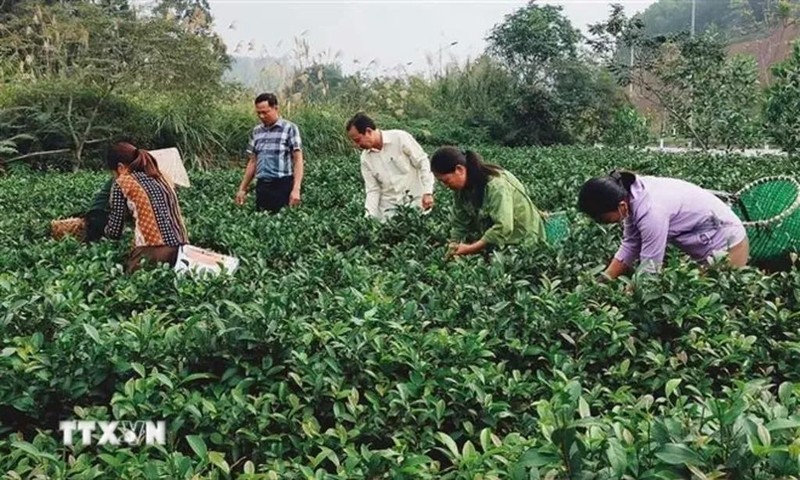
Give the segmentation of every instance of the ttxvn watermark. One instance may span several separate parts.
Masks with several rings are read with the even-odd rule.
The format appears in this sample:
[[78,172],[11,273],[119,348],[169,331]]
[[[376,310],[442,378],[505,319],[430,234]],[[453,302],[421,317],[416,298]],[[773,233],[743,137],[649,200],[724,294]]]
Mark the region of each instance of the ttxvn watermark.
[[59,429],[62,433],[64,445],[73,445],[77,434],[82,444],[86,446],[91,445],[95,439],[98,445],[118,445],[125,444],[130,446],[141,445],[164,445],[166,436],[166,425],[164,421],[104,421],[82,420],[68,420],[59,422]]

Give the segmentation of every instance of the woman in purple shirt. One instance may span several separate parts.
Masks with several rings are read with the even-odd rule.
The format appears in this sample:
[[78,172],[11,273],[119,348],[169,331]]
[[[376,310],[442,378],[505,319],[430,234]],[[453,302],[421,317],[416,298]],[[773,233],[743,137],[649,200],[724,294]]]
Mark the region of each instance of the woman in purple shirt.
[[697,261],[702,262],[720,253],[727,252],[729,264],[739,267],[746,265],[749,254],[749,246],[745,229],[741,221],[725,203],[713,194],[694,184],[678,179],[650,176],[640,176],[630,172],[616,170],[605,176],[592,178],[583,185],[579,194],[578,209],[600,223],[624,222],[624,238],[614,258],[601,277],[606,280],[614,279],[630,271],[638,259],[640,271],[659,273],[665,254],[667,244],[673,244]]

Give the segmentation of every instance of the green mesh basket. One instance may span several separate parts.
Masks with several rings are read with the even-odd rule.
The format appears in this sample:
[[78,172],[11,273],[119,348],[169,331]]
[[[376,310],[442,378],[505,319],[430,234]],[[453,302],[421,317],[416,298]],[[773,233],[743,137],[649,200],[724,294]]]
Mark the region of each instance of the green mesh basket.
[[554,212],[544,213],[543,215],[546,237],[547,242],[552,245],[558,244],[568,237],[570,230],[570,223],[565,211]]
[[757,262],[777,258],[797,250],[800,245],[800,185],[794,177],[781,175],[762,178],[748,184],[729,198],[730,206],[742,221],[747,231],[750,248],[751,259]]

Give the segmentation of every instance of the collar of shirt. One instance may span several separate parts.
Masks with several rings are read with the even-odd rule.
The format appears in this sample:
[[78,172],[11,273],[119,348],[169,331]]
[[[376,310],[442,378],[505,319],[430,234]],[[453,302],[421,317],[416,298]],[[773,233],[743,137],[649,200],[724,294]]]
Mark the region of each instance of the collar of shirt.
[[261,122],[260,128],[263,130],[267,130],[267,131],[271,130],[275,128],[282,128],[285,124],[285,120],[281,117],[279,117],[277,121],[271,125],[267,126],[262,123]]
[[387,144],[393,143],[393,137],[391,133],[387,131],[381,130],[377,130],[381,133],[382,145],[381,149],[369,148],[368,152],[378,153],[382,151]]

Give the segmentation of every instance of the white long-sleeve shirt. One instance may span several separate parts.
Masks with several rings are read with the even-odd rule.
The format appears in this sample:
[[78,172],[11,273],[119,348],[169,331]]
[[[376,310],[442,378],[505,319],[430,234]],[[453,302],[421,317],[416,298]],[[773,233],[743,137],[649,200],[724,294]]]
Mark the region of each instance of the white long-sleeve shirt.
[[381,130],[383,145],[381,150],[370,149],[361,152],[361,170],[366,192],[365,204],[366,214],[381,221],[389,219],[398,205],[411,205],[422,209],[422,195],[434,193],[434,177],[431,171],[429,158],[423,149],[409,133],[401,130]]

